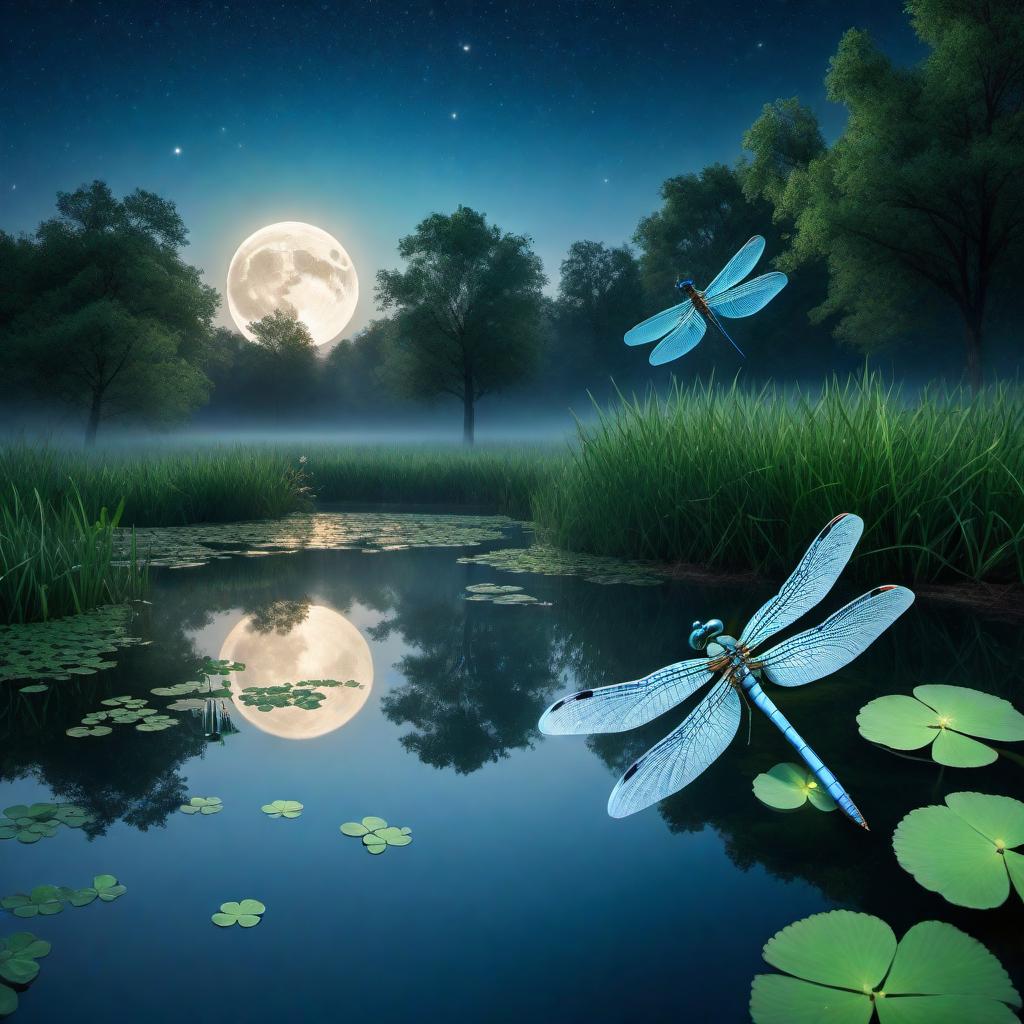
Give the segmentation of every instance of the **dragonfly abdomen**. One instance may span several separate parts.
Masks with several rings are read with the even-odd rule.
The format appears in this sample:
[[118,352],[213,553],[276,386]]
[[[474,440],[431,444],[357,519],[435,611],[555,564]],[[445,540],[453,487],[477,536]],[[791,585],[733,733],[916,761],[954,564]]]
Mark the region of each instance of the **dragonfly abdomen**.
[[751,702],[761,709],[794,748],[826,791],[849,818],[865,829],[869,828],[865,819],[845,789],[816,753],[789,722],[748,670],[744,669],[739,680]]

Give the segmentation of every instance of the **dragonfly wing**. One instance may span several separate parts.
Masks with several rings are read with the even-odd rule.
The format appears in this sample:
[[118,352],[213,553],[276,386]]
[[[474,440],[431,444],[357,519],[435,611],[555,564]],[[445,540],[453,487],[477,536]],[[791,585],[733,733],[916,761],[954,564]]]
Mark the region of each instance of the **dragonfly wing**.
[[738,693],[727,680],[721,680],[712,688],[704,699],[677,728],[652,748],[628,769],[613,789],[608,802],[608,812],[612,817],[621,818],[650,806],[689,784],[718,758],[734,737],[740,721],[741,707]]
[[660,365],[671,361],[687,353],[697,345],[705,333],[707,326],[706,321],[695,309],[691,310],[672,332],[662,339],[652,352],[649,359],[650,365]]
[[683,302],[654,315],[631,329],[624,336],[625,345],[634,346],[649,343],[661,337],[677,326],[695,311],[691,300],[687,299]]
[[840,609],[819,625],[784,641],[754,660],[772,682],[785,687],[800,686],[830,674],[845,666],[860,654],[913,603],[914,595],[908,588],[888,585],[873,589]]
[[794,622],[822,600],[832,587],[848,561],[863,532],[863,520],[854,514],[842,513],[829,522],[811,544],[793,572],[777,593],[756,612],[747,624],[740,638],[740,643],[752,649],[780,630]]
[[745,243],[704,291],[704,296],[706,300],[722,292],[741,281],[751,272],[763,253],[765,246],[765,239],[759,235],[755,235]]
[[621,732],[644,724],[678,704],[712,678],[707,659],[701,658],[673,664],[638,680],[575,693],[556,702],[543,714],[539,722],[541,732],[551,735]]
[[750,316],[759,311],[784,288],[788,281],[786,274],[776,272],[771,272],[717,294],[708,300],[708,306],[718,314],[726,317],[737,318]]

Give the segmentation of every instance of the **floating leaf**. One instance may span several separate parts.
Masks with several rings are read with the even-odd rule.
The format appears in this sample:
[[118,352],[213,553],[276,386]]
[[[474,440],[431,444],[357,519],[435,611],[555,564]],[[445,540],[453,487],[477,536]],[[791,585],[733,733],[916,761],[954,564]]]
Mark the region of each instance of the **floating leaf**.
[[1007,1007],[1021,1007],[1020,998],[998,960],[979,942],[950,925],[929,920],[913,926],[898,944],[890,926],[874,916],[841,910],[814,915],[783,928],[763,947],[764,960],[786,974],[757,975],[753,982],[749,1012],[755,1024],[815,1024],[826,1021],[836,1024],[868,1024],[877,1012],[880,1024],[951,1024],[970,1021],[974,1024],[1011,1024],[1016,1018]]
[[72,675],[87,675],[114,666],[115,662],[102,657],[124,647],[140,644],[140,639],[128,635],[127,626],[132,612],[127,605],[101,607],[85,614],[33,623],[0,626],[0,681],[11,679],[68,679]]
[[15,894],[0,899],[0,907],[21,918],[30,918],[38,915],[49,916],[59,913],[64,909],[63,897],[59,888],[51,885],[36,886],[29,894],[21,893]]
[[175,701],[167,705],[167,710],[175,711],[198,710],[204,709],[205,705],[205,700],[196,698],[187,698]]
[[266,814],[274,818],[297,818],[301,813],[303,809],[303,804],[297,801],[291,800],[275,800],[272,802],[261,806],[261,810]]
[[857,718],[860,734],[869,740],[899,750],[914,750],[931,745],[931,755],[936,762],[952,767],[979,767],[992,763],[998,756],[996,750],[972,737],[1000,741],[1024,740],[1024,717],[1007,701],[987,693],[964,687],[935,684],[915,686],[914,696],[892,695],[877,698],[862,708]]
[[372,815],[362,819],[361,823],[348,821],[340,826],[340,830],[344,835],[361,839],[368,852],[372,854],[382,854],[388,846],[407,846],[412,842],[411,827],[400,828],[388,825],[384,819]]
[[108,735],[113,731],[111,727],[100,725],[93,726],[83,726],[73,727],[66,730],[66,735],[75,738],[80,738],[88,736],[101,736]]
[[15,839],[24,844],[30,844],[55,835],[61,823],[73,828],[80,827],[92,820],[92,816],[76,805],[61,805],[49,803],[38,803],[31,805],[13,805],[5,809],[4,815],[0,820],[0,840]]
[[191,815],[195,814],[210,815],[218,813],[223,810],[223,803],[220,797],[212,796],[206,797],[196,796],[190,799],[189,803],[180,805],[179,810],[184,813]]
[[[28,986],[37,977],[39,970],[38,960],[49,954],[51,947],[49,943],[38,939],[29,932],[19,932],[0,939],[0,981],[20,987]],[[18,994],[5,984],[0,983],[0,1016],[8,1016],[18,1008]]]
[[38,693],[47,691],[49,687],[45,684],[35,684],[22,687],[19,690],[20,693]]
[[457,558],[458,563],[481,565],[512,572],[567,576],[582,576],[589,582],[605,584],[657,585],[665,581],[651,573],[650,567],[636,562],[623,561],[615,558],[568,551],[543,544],[536,544],[528,548],[503,548],[476,555]]
[[126,886],[122,884],[112,875],[106,874],[94,877],[92,887],[96,892],[100,900],[104,902],[111,902],[127,891]]
[[789,810],[798,808],[809,802],[820,811],[831,811],[836,809],[835,802],[806,766],[789,763],[782,763],[776,765],[766,773],[759,774],[753,781],[753,792],[760,801],[770,807],[781,810]]
[[899,864],[924,888],[940,894],[949,902],[962,906],[983,909],[999,906],[1008,898],[1011,883],[1024,900],[1024,853],[1013,848],[1024,846],[1024,803],[1009,797],[967,792],[947,794],[945,806],[935,805],[919,808],[906,815],[894,831],[893,844]]
[[211,919],[214,924],[220,927],[230,927],[236,924],[244,928],[253,927],[259,923],[266,908],[263,903],[253,899],[245,899],[238,902],[226,902],[221,905],[220,912],[212,915]]

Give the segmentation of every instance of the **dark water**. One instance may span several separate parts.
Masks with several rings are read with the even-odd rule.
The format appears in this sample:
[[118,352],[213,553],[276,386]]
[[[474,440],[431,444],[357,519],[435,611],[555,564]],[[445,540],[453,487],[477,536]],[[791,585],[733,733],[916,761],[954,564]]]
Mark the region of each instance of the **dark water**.
[[[1020,637],[1016,626],[919,603],[866,655],[829,681],[776,693],[778,702],[847,786],[873,827],[865,834],[835,813],[769,811],[750,792],[751,779],[793,753],[767,722],[755,717],[749,746],[745,726],[725,756],[684,792],[628,820],[611,820],[604,807],[620,770],[683,717],[675,712],[634,733],[596,738],[543,738],[534,728],[541,711],[559,692],[634,678],[684,656],[691,620],[719,616],[735,635],[768,592],[676,583],[659,587],[601,586],[577,578],[514,576],[456,562],[456,549],[373,553],[328,551],[216,561],[200,568],[155,571],[151,601],[132,627],[155,642],[119,653],[119,667],[28,698],[0,688],[0,805],[54,799],[85,804],[98,818],[93,826],[29,845],[0,842],[0,895],[47,883],[83,887],[98,873],[113,873],[129,887],[121,899],[23,922],[4,914],[3,935],[26,927],[54,944],[36,983],[22,996],[17,1021],[210,1021],[362,1020],[376,1024],[415,1020],[523,1021],[746,1020],[750,981],[763,966],[760,947],[779,928],[808,914],[841,906],[881,915],[900,933],[920,919],[947,920],[989,945],[1020,984],[1021,905],[1015,896],[999,911],[960,910],[922,889],[897,866],[890,844],[893,827],[906,812],[960,788],[1020,795],[1024,769],[1003,757],[990,769],[954,772],[882,752],[858,737],[854,715],[870,698],[925,682],[955,682],[1010,696],[1019,691]],[[271,735],[234,711],[235,732],[208,743],[200,720],[184,711],[182,726],[148,735],[126,726],[101,739],[68,739],[63,732],[107,696],[133,693],[164,705],[149,689],[191,679],[201,656],[218,657],[239,622],[261,657],[330,667],[348,631],[323,626],[339,613],[361,633],[372,656],[373,680],[362,707],[345,725],[310,740]],[[369,814],[413,828],[413,845],[370,856],[337,826]],[[550,607],[504,607],[463,600],[465,586],[478,582],[519,583]],[[214,928],[209,919],[221,902],[251,897],[267,904],[264,921],[251,930]],[[190,795],[219,795],[226,810],[208,818],[176,811]],[[306,805],[298,820],[271,820],[259,806],[280,797]],[[319,624],[296,646],[306,606]],[[821,616],[851,595],[840,591],[822,605]]]

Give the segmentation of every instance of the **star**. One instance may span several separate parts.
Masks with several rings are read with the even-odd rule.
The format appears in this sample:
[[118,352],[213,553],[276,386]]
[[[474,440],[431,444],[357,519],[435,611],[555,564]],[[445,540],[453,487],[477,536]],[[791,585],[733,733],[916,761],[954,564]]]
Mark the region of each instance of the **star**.
[[453,120],[457,120],[458,118],[458,113],[456,112],[452,112],[449,117]]
[[179,156],[182,154],[182,148],[179,146],[175,146],[173,150],[174,155]]
[[463,44],[461,48],[466,53],[470,52],[471,48],[470,44],[466,43],[468,44]]
[[763,41],[757,41],[756,46],[757,49],[761,49],[765,46],[764,45]]

